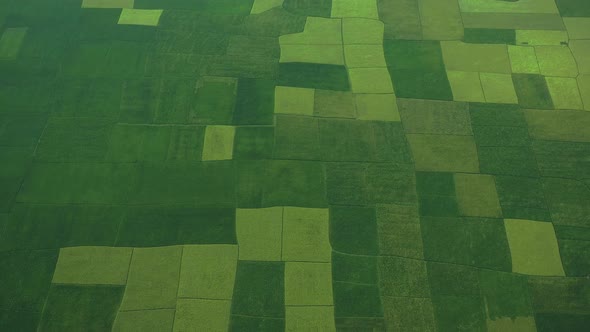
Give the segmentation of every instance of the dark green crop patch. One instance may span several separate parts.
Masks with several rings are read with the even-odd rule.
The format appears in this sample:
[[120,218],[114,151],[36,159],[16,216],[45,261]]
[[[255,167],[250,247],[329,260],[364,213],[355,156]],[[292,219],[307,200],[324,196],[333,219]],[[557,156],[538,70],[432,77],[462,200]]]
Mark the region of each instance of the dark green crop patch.
[[544,77],[536,74],[511,74],[520,106],[524,108],[539,109],[553,109],[553,102]]
[[283,86],[288,86],[306,88],[343,91],[350,91],[348,72],[344,66],[336,65],[301,63],[281,63],[279,66],[278,85]]
[[286,0],[283,4],[283,8],[295,14],[306,16],[314,16],[331,18],[332,0]]
[[[323,164],[315,161],[303,161],[275,160],[270,163],[265,178],[261,173],[260,178],[263,184],[263,206],[288,206],[311,207],[327,207],[326,196],[325,169]],[[257,173],[261,170],[255,170]]]
[[290,116],[277,116],[276,120],[273,157],[277,159],[310,160],[320,160],[323,154],[320,148],[320,132],[317,118],[308,117]]
[[358,255],[378,255],[378,250],[377,230],[375,209],[373,208],[342,206],[332,206],[330,209],[330,241],[334,250],[340,252]]
[[346,254],[337,252],[332,252],[332,276],[334,281],[338,281],[354,283],[371,284],[377,284],[378,279],[378,275],[377,271],[378,261],[377,257],[366,257]]
[[447,76],[439,41],[387,40],[384,43],[385,58],[397,96],[403,98],[453,100],[453,96]]
[[271,159],[274,145],[275,144],[274,137],[275,128],[271,127],[237,127],[236,129],[234,145],[233,157],[238,160],[243,159],[253,160],[260,159]]
[[109,330],[111,329],[124,293],[124,288],[119,286],[92,286],[60,285],[56,284],[51,287],[45,307],[40,325],[40,329],[47,331],[82,330]]
[[590,17],[590,4],[583,0],[556,0],[556,4],[559,10],[560,14],[564,17]]
[[274,100],[275,82],[271,80],[243,78],[238,80],[236,102],[233,117],[233,123],[237,125],[269,125],[273,123]]
[[369,285],[349,283],[333,281],[335,318],[343,317],[346,318],[356,318],[383,317],[383,311],[379,295],[379,289],[377,285]]
[[492,29],[470,28],[465,28],[464,31],[464,36],[463,41],[467,43],[486,44],[507,44],[512,45],[516,44],[516,34],[515,30],[511,29]]
[[[236,276],[236,282],[234,288],[231,313],[240,316],[249,316],[253,318],[281,318],[285,317],[284,299],[284,263],[280,262],[269,262],[239,261]],[[249,325],[253,324],[253,322],[248,323],[238,318],[238,323]]]
[[543,192],[543,188],[539,179],[525,177],[503,176],[496,176],[496,186],[501,207],[505,218],[516,219],[521,219],[543,221],[551,221],[551,216]]
[[187,244],[237,244],[235,229],[235,210],[224,208],[197,208],[168,206],[170,207],[148,208],[144,207],[130,208],[119,230],[116,245],[124,247],[151,247]]

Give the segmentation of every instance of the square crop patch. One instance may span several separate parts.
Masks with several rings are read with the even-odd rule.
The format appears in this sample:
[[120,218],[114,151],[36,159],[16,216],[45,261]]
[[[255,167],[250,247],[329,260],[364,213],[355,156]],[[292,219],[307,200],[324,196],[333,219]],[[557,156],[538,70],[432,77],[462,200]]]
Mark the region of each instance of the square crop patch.
[[512,259],[512,272],[532,275],[555,276],[566,276],[562,264],[557,240],[552,223],[515,219],[505,219],[504,222]]
[[135,248],[131,262],[127,285],[121,304],[121,310],[125,311],[149,309],[175,308],[179,280],[182,250],[181,246],[173,246],[169,247]]
[[244,127],[236,127],[233,156],[234,159],[262,160],[271,158],[274,145],[274,127],[262,127],[246,126]]
[[535,46],[535,50],[541,74],[547,76],[570,77],[576,77],[578,74],[578,66],[569,47],[564,45],[545,45],[543,46]]
[[274,111],[276,113],[282,114],[313,115],[314,109],[314,96],[315,90],[313,89],[294,87],[278,86],[275,88]]
[[512,74],[515,89],[518,99],[519,105],[524,108],[539,109],[553,109],[553,102],[545,79],[542,75],[534,74]]
[[486,102],[491,103],[500,103],[517,104],[518,100],[513,82],[510,74],[486,73],[480,73],[480,78]]
[[545,77],[547,84],[547,86],[556,109],[582,110],[584,106],[581,98],[577,80],[575,78],[561,77]]
[[236,232],[240,248],[239,255],[239,260],[277,261],[281,260],[283,221],[283,207],[269,207],[271,208],[253,209],[236,209]]
[[276,159],[299,160],[320,160],[320,143],[318,119],[312,117],[286,116],[281,115],[276,117],[276,121],[274,141],[273,157]]
[[285,305],[303,305],[307,306],[312,305],[333,305],[332,284],[332,272],[330,263],[291,262],[285,263]]
[[378,255],[378,250],[377,228],[376,219],[376,213],[374,208],[345,206],[332,206],[330,213],[330,241],[335,251],[351,254],[364,255]]
[[457,101],[476,102],[485,102],[484,92],[483,92],[480,79],[478,72],[451,71],[447,71],[447,75],[453,94],[453,100]]
[[330,262],[331,258],[331,249],[329,237],[329,214],[328,209],[285,207],[284,209],[282,231],[282,261],[289,261],[316,262]]
[[263,262],[239,261],[237,269],[236,279],[232,301],[231,313],[242,316],[283,318],[285,316],[284,297],[285,293],[284,289],[285,281],[285,267],[283,262]]
[[7,28],[2,35],[0,39],[0,60],[15,60],[18,56],[28,30],[28,28]]
[[234,286],[238,257],[238,245],[187,245],[183,247],[178,290],[178,297],[198,299],[221,300],[231,300]]
[[238,80],[234,78],[222,77],[210,77],[202,77],[197,84],[197,90],[195,102],[195,107],[190,110],[188,117],[188,122],[197,124],[210,124],[222,125],[232,124],[234,115],[233,113],[236,106],[236,99],[238,91]]
[[353,93],[393,93],[394,91],[389,71],[384,67],[380,68],[359,68],[349,69],[350,80]]
[[400,115],[398,110],[398,106],[396,102],[396,96],[393,94],[355,94],[355,100],[357,116],[357,120],[384,121],[400,122]]
[[459,173],[454,176],[458,204],[461,215],[479,217],[494,217],[498,218],[502,216],[502,212],[496,190],[493,176],[476,174],[463,174]]
[[269,165],[266,177],[262,179],[264,188],[262,202],[263,206],[289,206],[312,207],[316,208],[327,206],[326,195],[325,172],[324,166],[321,162],[309,161],[279,160],[273,160]]
[[509,45],[508,50],[512,71],[513,73],[532,74],[539,74],[540,72],[539,66],[537,60],[534,47],[524,46],[513,46]]
[[205,132],[203,149],[202,154],[202,161],[223,160],[230,160],[233,156],[233,150],[235,131],[235,127],[231,126],[207,126]]

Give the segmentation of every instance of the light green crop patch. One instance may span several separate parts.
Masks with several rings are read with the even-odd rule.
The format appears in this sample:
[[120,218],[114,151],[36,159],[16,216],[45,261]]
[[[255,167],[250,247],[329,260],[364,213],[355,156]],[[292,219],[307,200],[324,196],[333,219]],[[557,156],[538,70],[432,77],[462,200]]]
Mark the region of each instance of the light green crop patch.
[[535,322],[534,317],[505,317],[493,319],[488,318],[486,321],[487,325],[487,332],[535,332],[537,331]]
[[380,45],[344,45],[344,52],[347,68],[365,68],[386,67],[383,45],[379,44]]
[[516,30],[516,45],[561,45],[569,43],[568,33],[566,31],[558,30]]
[[502,13],[527,13],[548,14],[559,13],[557,6],[555,4],[554,0],[547,0],[521,1],[517,2],[511,1],[498,1],[476,0],[459,0],[459,5],[462,12]]
[[214,300],[192,299],[179,299],[177,303],[173,331],[226,331],[229,324],[231,300]]
[[489,175],[477,174],[469,174],[457,173],[454,177],[458,204],[461,214],[465,216],[484,217],[491,217],[500,218],[502,213],[493,177]]
[[207,126],[205,132],[204,142],[202,156],[202,161],[227,160],[231,160],[233,156],[233,150],[235,131],[235,127],[231,126],[218,126],[215,125],[211,126]]
[[250,14],[257,14],[262,13],[269,10],[273,8],[280,7],[283,3],[284,0],[255,0],[252,7]]
[[518,100],[511,74],[485,73],[480,73],[480,79],[486,102],[491,103],[503,103],[514,104],[518,103]]
[[590,111],[590,75],[588,75],[580,74],[577,79],[578,85],[580,90],[580,94],[584,105],[584,110],[589,111]]
[[13,60],[17,58],[23,43],[28,30],[28,28],[25,27],[21,28],[7,28],[2,35],[0,39],[0,60]]
[[274,112],[280,114],[291,114],[312,116],[314,112],[314,100],[315,90],[313,89],[278,86],[275,89],[275,99]]
[[349,69],[349,75],[353,93],[379,94],[380,93],[389,94],[394,93],[394,91],[389,72],[387,68],[383,67],[384,68],[361,68]]
[[238,254],[238,246],[234,245],[185,245],[183,249],[180,273],[180,278],[178,292],[178,298],[216,299],[221,300],[228,300],[232,298],[234,284],[237,266]]
[[395,94],[355,94],[355,99],[357,114],[357,119],[361,120],[378,121],[389,121],[398,122],[400,121],[400,117]]
[[286,306],[286,331],[311,331],[334,332],[336,331],[334,316],[334,306]]
[[53,277],[53,283],[91,284],[122,285],[126,285],[130,261],[133,250],[132,248],[94,247],[71,247],[71,248],[61,248],[55,271]]
[[83,0],[82,4],[82,8],[128,8],[130,9],[134,7],[134,0]]
[[343,50],[341,45],[323,45],[311,44],[307,45],[293,44],[282,44],[281,47],[280,63],[295,62],[300,62],[321,64],[344,65],[344,57]]
[[510,74],[511,70],[509,57],[506,45],[496,44],[476,44],[464,43],[460,41],[442,41],[441,46],[444,62],[448,71],[488,72]]
[[262,261],[280,261],[281,257],[283,218],[283,207],[270,207],[272,208],[250,209],[236,209],[236,231],[239,248],[239,260]]
[[580,94],[576,78],[564,77],[545,77],[548,88],[554,105],[556,109],[561,109],[582,110],[584,107]]
[[508,50],[512,71],[514,73],[518,73],[539,74],[540,72],[539,66],[537,60],[534,47],[521,46],[517,46],[509,45]]
[[331,263],[290,262],[285,262],[285,305],[333,305],[332,282],[332,278]]
[[454,101],[477,102],[485,102],[485,99],[478,72],[451,71],[447,71],[447,75],[452,91]]
[[331,17],[338,17],[343,18],[347,17],[358,18],[366,18],[378,20],[379,18],[378,9],[376,0],[332,0],[332,6]]
[[512,272],[531,275],[554,276],[565,276],[560,256],[556,235],[552,223],[548,222],[544,222],[514,219],[505,219],[504,222],[512,259]]
[[118,313],[114,323],[112,331],[117,332],[140,331],[168,331],[172,330],[174,322],[175,310],[173,309],[159,309],[157,310],[144,310],[120,312]]
[[121,13],[118,24],[125,25],[137,25],[154,26],[158,26],[160,18],[164,10],[131,9],[125,7]]
[[134,249],[128,278],[124,296],[121,304],[120,311],[124,311],[154,309],[175,308],[176,304],[181,262],[182,246],[170,246],[168,247],[142,248]]
[[280,45],[342,45],[342,28],[340,19],[334,19],[315,17],[308,17],[303,32],[299,33],[283,35],[279,37]]
[[329,214],[328,209],[285,207],[283,219],[283,236],[282,261],[331,262],[331,246],[329,240]]
[[420,17],[420,22],[422,33],[422,39],[427,40],[458,40],[463,39],[464,31],[461,13],[457,5],[457,0],[420,0],[417,5]]
[[479,161],[476,146],[472,136],[444,135],[407,134],[407,138],[415,160],[416,170],[421,171],[455,172],[474,173],[479,173]]
[[379,45],[383,45],[384,23],[378,20],[361,18],[344,18],[342,21],[342,25],[343,43],[346,45],[372,44]]
[[570,48],[566,46],[535,46],[535,51],[541,74],[547,76],[572,77],[576,77],[578,74],[578,68]]

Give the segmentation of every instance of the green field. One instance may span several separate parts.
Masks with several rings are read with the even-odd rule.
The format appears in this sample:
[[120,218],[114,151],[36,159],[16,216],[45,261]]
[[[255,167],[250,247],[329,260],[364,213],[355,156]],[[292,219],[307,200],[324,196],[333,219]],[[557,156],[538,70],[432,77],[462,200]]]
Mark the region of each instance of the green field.
[[588,331],[590,324],[590,2],[586,0],[0,0],[0,332],[154,331],[293,331],[297,332],[428,331]]

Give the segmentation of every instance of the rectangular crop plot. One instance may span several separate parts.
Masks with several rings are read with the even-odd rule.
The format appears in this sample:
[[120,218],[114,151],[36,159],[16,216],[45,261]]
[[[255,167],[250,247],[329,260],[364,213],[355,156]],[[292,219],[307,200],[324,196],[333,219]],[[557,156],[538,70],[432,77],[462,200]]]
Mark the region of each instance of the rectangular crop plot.
[[27,28],[7,28],[0,39],[0,60],[12,60],[16,59],[19,53],[24,40],[27,33]]

